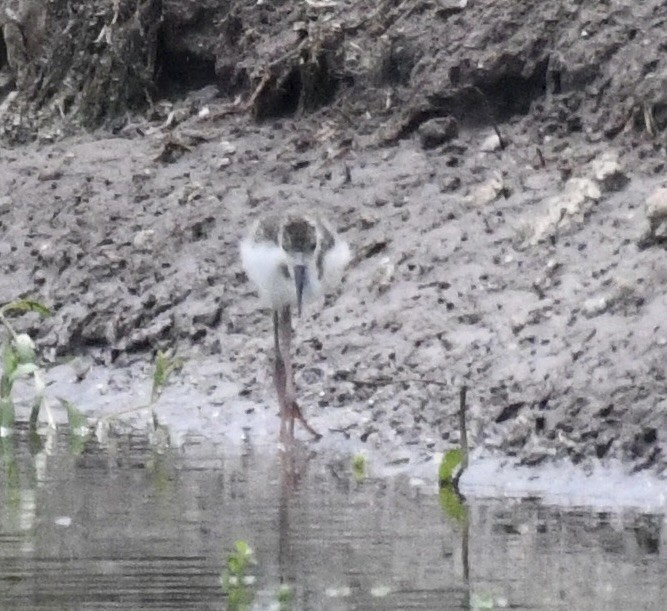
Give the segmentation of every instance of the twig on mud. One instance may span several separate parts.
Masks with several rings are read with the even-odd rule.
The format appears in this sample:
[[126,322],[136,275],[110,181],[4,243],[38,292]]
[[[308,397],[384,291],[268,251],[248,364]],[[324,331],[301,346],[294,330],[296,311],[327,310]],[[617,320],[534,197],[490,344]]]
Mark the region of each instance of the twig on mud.
[[377,378],[373,380],[363,380],[355,379],[347,380],[358,386],[369,386],[376,387],[413,382],[425,384],[430,384],[442,387],[448,387],[449,385],[445,382],[435,380],[426,378],[401,378],[393,379],[384,377],[386,378]]
[[242,104],[242,109],[247,111],[253,107],[257,99],[267,85],[267,84],[271,82],[274,76],[268,68],[264,73],[258,85],[253,93],[247,101]]
[[101,416],[99,420],[103,422],[104,421],[110,421],[117,418],[131,413],[138,412],[143,410],[150,409],[154,407],[152,403],[148,403],[143,405],[130,407],[119,411]]

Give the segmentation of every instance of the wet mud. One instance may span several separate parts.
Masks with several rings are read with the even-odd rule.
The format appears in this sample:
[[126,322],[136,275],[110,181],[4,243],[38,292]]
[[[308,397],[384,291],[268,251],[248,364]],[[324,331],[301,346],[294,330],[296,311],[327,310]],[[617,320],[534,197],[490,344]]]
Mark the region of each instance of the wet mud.
[[[293,74],[293,64],[281,63],[275,81],[260,81],[249,65],[251,54],[279,58],[295,39],[273,36],[296,16],[283,4],[270,22],[249,10],[237,18],[255,33],[254,46],[244,38],[226,68],[217,54],[213,77],[178,83],[161,81],[160,102],[149,111],[129,111],[121,122],[86,135],[43,112],[28,143],[0,151],[0,303],[26,295],[49,304],[55,314],[45,321],[30,313],[15,323],[36,337],[54,390],[71,397],[92,418],[142,402],[156,349],[178,349],[187,365],[155,407],[159,416],[205,435],[228,434],[274,440],[279,427],[272,384],[270,315],[261,310],[239,264],[238,243],[258,214],[290,207],[314,208],[329,217],[355,252],[340,293],[306,309],[294,332],[299,399],[309,420],[333,442],[380,453],[388,463],[429,464],[458,442],[456,411],[459,387],[468,385],[470,437],[478,460],[490,457],[511,465],[569,464],[586,473],[614,464],[628,474],[644,471],[660,479],[665,475],[667,309],[664,222],[665,146],[659,46],[661,1],[636,7],[628,2],[587,7],[571,3],[401,3],[347,29],[360,8],[349,12],[335,88],[319,99],[306,87],[277,107],[273,86]],[[182,40],[181,58],[216,39],[216,31],[189,32]],[[219,75],[234,80],[235,94],[261,105],[240,113]],[[203,22],[186,2],[180,12],[171,7],[170,24]],[[329,28],[329,21],[311,6],[308,20]]]

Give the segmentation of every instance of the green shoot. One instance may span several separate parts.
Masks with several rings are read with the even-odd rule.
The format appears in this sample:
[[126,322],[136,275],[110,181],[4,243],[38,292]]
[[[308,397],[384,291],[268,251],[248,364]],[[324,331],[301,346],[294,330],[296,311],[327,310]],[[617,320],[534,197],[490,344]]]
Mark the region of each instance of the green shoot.
[[10,312],[19,313],[23,313],[31,311],[39,314],[42,316],[46,317],[51,315],[51,311],[45,306],[39,302],[32,300],[21,299],[4,305],[0,309],[0,313],[3,315]]
[[0,437],[12,435],[15,419],[15,410],[12,395],[14,383],[17,379],[30,376],[34,376],[35,392],[35,398],[30,416],[30,428],[35,431],[44,396],[44,384],[36,360],[35,345],[31,337],[26,333],[17,333],[7,317],[9,313],[21,314],[27,312],[35,312],[43,316],[50,315],[50,310],[40,303],[32,300],[17,300],[0,307],[0,323],[9,332],[9,341],[4,342],[2,350],[2,374],[0,378]]
[[467,519],[467,509],[456,487],[458,477],[460,473],[463,457],[463,453],[461,449],[458,448],[450,450],[444,454],[439,467],[439,481],[440,487],[439,498],[440,504],[445,514],[459,523],[464,524]]
[[441,486],[450,486],[454,484],[458,467],[461,465],[462,459],[462,453],[461,449],[457,448],[456,449],[452,449],[445,453],[439,467],[439,481]]
[[355,454],[352,459],[352,467],[354,476],[357,482],[361,481],[366,477],[367,473],[367,460],[364,454]]
[[155,402],[159,397],[167,383],[170,376],[173,372],[182,369],[184,363],[182,359],[168,356],[163,351],[158,351],[156,356],[151,395],[151,404]]

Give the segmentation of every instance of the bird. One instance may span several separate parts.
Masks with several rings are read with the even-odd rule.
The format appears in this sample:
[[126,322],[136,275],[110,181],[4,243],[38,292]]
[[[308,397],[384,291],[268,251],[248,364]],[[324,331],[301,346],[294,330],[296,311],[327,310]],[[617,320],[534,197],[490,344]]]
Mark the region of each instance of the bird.
[[280,406],[281,424],[280,439],[294,439],[294,420],[299,420],[306,430],[318,440],[321,436],[306,420],[296,400],[296,391],[291,357],[292,329],[292,311],[295,307],[298,317],[302,314],[303,305],[336,288],[351,258],[350,246],[339,237],[326,220],[319,215],[308,212],[290,210],[284,213],[269,213],[259,218],[252,226],[248,234],[241,242],[240,251],[242,264],[247,276],[257,289],[261,302],[272,310],[275,357],[274,362],[274,381]]

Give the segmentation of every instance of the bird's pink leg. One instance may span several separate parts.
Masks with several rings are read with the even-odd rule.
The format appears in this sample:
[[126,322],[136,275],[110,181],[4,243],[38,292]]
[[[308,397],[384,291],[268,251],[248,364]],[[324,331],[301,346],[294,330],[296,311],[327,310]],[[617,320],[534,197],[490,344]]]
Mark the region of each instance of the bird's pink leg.
[[285,364],[281,348],[280,337],[280,316],[277,310],[273,312],[274,338],[275,356],[274,381],[279,401],[281,422],[280,437],[281,441],[287,440],[287,432],[288,418],[290,420],[291,410],[287,402],[286,393],[286,375]]
[[[279,335],[278,339],[279,349],[283,366],[284,382],[284,395],[283,399],[285,404],[289,419],[289,434],[293,439],[294,431],[294,422],[295,418],[299,420],[307,431],[317,438],[322,437],[319,433],[311,427],[304,417],[296,401],[296,393],[294,381],[294,375],[291,360],[291,341],[292,335],[291,312],[290,306],[286,306],[280,311],[279,318]],[[284,427],[281,423],[281,435]],[[281,404],[281,414],[282,412],[282,402]]]

